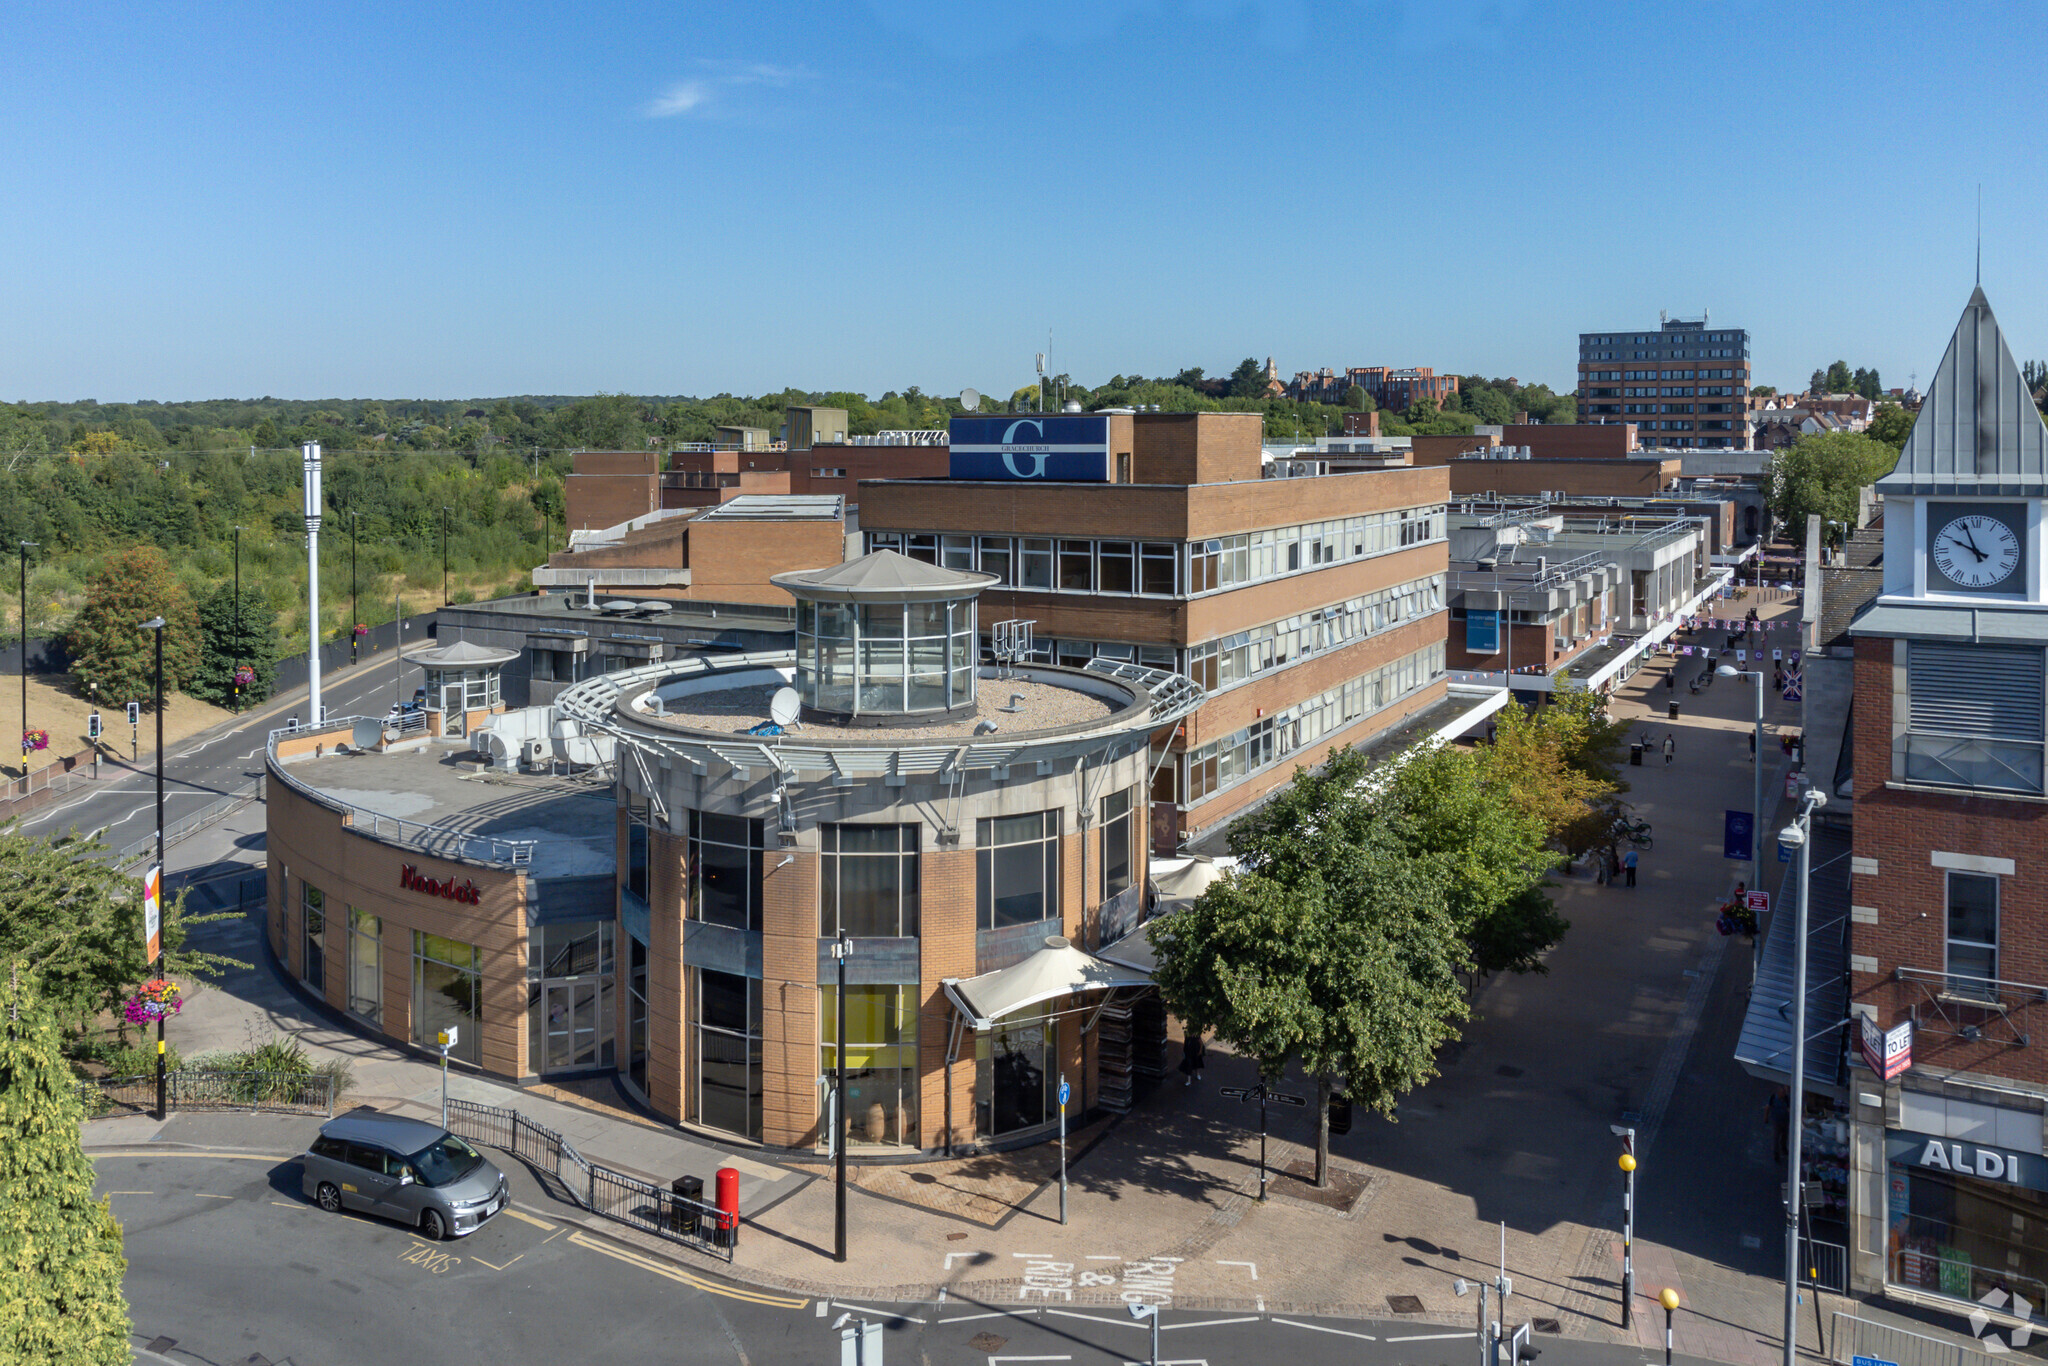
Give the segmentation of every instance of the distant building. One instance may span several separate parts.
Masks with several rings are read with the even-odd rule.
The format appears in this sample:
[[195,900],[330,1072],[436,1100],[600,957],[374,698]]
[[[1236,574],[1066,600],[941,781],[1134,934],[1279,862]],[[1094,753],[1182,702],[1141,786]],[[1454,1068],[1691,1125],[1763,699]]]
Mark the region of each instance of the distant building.
[[1751,449],[1747,408],[1751,370],[1748,332],[1741,329],[1710,329],[1705,317],[1697,321],[1665,318],[1656,332],[1579,334],[1578,411],[1582,423],[1634,422],[1646,443],[1664,447]]
[[1295,401],[1341,404],[1351,386],[1361,388],[1380,409],[1403,410],[1424,397],[1441,406],[1460,391],[1459,375],[1438,375],[1432,367],[1376,367],[1353,367],[1339,373],[1328,368],[1299,372],[1284,388],[1285,396]]

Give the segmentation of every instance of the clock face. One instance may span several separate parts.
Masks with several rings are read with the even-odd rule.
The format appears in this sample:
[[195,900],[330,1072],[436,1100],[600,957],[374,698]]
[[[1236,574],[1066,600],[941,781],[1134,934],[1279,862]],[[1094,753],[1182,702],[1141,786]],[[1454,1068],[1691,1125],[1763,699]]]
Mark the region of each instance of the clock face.
[[2005,522],[1989,515],[1970,513],[1951,519],[1934,534],[1930,557],[1941,575],[1958,587],[1974,590],[1988,589],[2010,577],[2020,562],[2021,548],[2017,536]]

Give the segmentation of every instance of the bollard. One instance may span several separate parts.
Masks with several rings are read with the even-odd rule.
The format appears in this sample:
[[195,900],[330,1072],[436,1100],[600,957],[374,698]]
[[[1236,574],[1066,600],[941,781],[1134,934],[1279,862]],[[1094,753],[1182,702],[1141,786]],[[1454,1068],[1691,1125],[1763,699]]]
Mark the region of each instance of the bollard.
[[730,1167],[720,1167],[716,1173],[716,1203],[719,1213],[717,1243],[728,1248],[736,1248],[739,1223],[739,1171]]

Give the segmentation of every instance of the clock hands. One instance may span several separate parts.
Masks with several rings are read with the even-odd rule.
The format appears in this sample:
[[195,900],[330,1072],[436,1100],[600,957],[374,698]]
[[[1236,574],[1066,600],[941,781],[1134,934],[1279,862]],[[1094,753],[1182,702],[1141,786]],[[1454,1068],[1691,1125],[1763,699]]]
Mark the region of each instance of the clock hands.
[[1965,535],[1968,539],[1969,548],[1978,556],[1980,562],[1988,558],[1987,554],[1975,546],[1973,533],[1970,527],[1965,523],[1964,530]]
[[1970,551],[1980,563],[1989,558],[1987,554],[1979,549],[1971,542],[1957,538],[1951,534],[1949,539],[1954,543]]

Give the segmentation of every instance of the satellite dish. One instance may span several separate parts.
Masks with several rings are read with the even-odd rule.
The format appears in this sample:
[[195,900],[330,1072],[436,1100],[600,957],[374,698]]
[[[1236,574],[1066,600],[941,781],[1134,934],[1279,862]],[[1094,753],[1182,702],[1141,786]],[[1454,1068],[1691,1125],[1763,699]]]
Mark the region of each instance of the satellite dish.
[[354,722],[352,730],[352,740],[355,748],[366,750],[373,749],[383,740],[383,726],[381,721],[372,719],[359,719]]
[[788,726],[796,720],[800,709],[800,699],[796,690],[788,686],[782,686],[774,694],[770,703],[771,720],[778,726]]
[[972,412],[977,411],[983,395],[971,387],[962,391],[959,397],[960,403],[964,411]]

